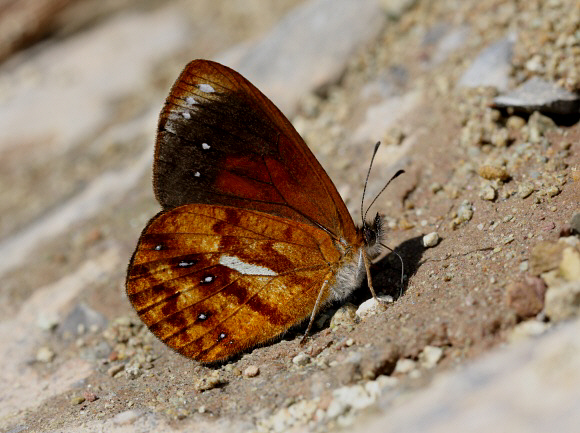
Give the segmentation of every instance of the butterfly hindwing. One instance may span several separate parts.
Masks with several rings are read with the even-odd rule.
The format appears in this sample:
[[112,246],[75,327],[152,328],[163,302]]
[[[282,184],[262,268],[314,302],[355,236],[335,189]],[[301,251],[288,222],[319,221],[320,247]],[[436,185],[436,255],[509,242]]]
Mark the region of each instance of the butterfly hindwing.
[[142,320],[165,343],[182,354],[204,362],[221,360],[256,344],[270,340],[310,315],[320,289],[325,281],[333,278],[338,255],[331,238],[327,233],[310,225],[260,212],[228,207],[202,204],[189,204],[160,214],[153,219],[143,232],[129,267],[126,292]]

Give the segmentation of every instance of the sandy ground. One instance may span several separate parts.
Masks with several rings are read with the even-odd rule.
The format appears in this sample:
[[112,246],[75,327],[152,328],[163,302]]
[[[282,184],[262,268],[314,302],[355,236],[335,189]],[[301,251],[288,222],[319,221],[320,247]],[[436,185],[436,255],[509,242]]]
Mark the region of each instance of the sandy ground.
[[[399,259],[387,251],[372,267],[374,283],[380,295],[393,297],[391,306],[363,317],[354,313],[371,295],[364,285],[344,305],[334,305],[319,316],[315,331],[305,345],[299,345],[305,327],[290,330],[280,341],[255,349],[227,363],[208,367],[184,358],[164,346],[141,324],[123,292],[126,266],[144,223],[159,210],[152,194],[150,173],[156,117],[168,89],[183,64],[196,57],[227,59],[244,66],[244,50],[269,50],[263,40],[294,24],[287,14],[312,2],[279,2],[265,10],[261,2],[234,2],[224,11],[206,1],[189,8],[184,2],[132,2],[91,12],[91,1],[70,2],[56,17],[52,12],[25,45],[27,50],[14,49],[0,67],[2,102],[0,250],[2,254],[0,302],[3,361],[0,421],[1,431],[331,431],[358,426],[380,422],[394,408],[400,426],[408,426],[400,403],[428,395],[440,376],[458,373],[491,353],[515,347],[514,340],[529,340],[577,314],[580,250],[572,219],[580,210],[580,130],[577,116],[549,116],[493,109],[493,97],[536,75],[575,92],[580,88],[578,70],[580,40],[579,7],[570,1],[518,5],[488,0],[481,2],[383,2],[378,29],[312,82],[290,83],[278,96],[332,179],[358,221],[362,184],[375,140],[383,141],[368,185],[371,198],[397,169],[406,169],[371,208],[387,218],[386,243],[402,257],[406,271],[402,289]],[[515,32],[512,58],[492,69],[499,75],[493,86],[471,88],[458,84],[481,50]],[[500,361],[491,361],[487,381],[503,381]],[[297,57],[296,71],[317,69],[317,61]],[[579,365],[579,340],[569,346],[568,363]],[[425,248],[423,235],[437,231],[437,244]],[[566,404],[566,393],[554,394],[559,408]],[[90,53],[79,68],[73,64],[82,52]],[[532,362],[538,355],[531,352],[516,363]],[[580,376],[561,378],[580,388]],[[500,423],[518,415],[499,411]],[[531,382],[513,384],[524,395]],[[450,431],[460,414],[440,426]],[[410,417],[430,422],[422,413],[406,413]],[[570,287],[566,300],[557,297],[563,287]],[[541,399],[541,385],[531,390]]]

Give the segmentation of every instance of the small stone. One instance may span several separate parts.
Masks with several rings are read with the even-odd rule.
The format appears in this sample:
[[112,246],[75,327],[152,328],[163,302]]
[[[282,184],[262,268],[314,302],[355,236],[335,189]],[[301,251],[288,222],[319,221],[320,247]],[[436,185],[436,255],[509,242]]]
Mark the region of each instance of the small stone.
[[119,413],[113,417],[113,423],[117,425],[129,425],[134,423],[141,415],[141,411],[136,409],[132,409]]
[[494,146],[499,147],[505,147],[508,145],[509,139],[509,132],[507,128],[501,128],[499,129],[494,131],[491,136],[491,142]]
[[76,405],[81,404],[86,401],[85,397],[81,396],[75,396],[71,398],[71,404]]
[[252,365],[253,366],[249,366],[244,370],[243,374],[245,377],[249,377],[249,378],[257,376],[259,373],[260,372],[259,367]]
[[522,117],[515,115],[513,115],[508,118],[506,122],[506,126],[510,129],[514,130],[518,130],[522,128],[526,125],[526,121]]
[[348,347],[350,347],[354,345],[354,340],[351,338],[350,338],[346,340],[345,345]]
[[508,337],[509,341],[513,342],[532,337],[538,336],[544,333],[551,326],[547,323],[536,320],[528,320],[520,323],[515,326],[512,330]]
[[537,143],[541,142],[542,138],[548,131],[556,128],[556,125],[552,119],[535,111],[530,117],[528,121],[529,138],[532,143]]
[[55,313],[40,313],[36,321],[37,326],[44,331],[52,331],[57,327],[60,322],[58,315]]
[[580,213],[576,213],[571,219],[570,221],[570,225],[572,232],[576,234],[580,234]]
[[203,392],[212,389],[217,388],[227,383],[227,381],[218,374],[220,373],[216,371],[213,375],[203,377],[197,380],[195,384],[195,389],[199,392]]
[[553,287],[551,287],[547,290],[545,300],[545,314],[553,321],[559,321],[578,316],[580,313],[580,281],[576,281]]
[[301,352],[292,359],[292,361],[295,365],[302,366],[306,365],[311,362],[311,357],[305,353]]
[[355,324],[356,314],[357,307],[351,303],[346,303],[340,307],[332,317],[330,323],[330,327],[334,328],[341,325],[346,326]]
[[409,359],[403,358],[397,361],[394,371],[394,373],[406,374],[410,372],[416,368],[416,366],[417,362],[413,360]]
[[428,369],[434,368],[443,356],[443,349],[439,347],[433,346],[425,346],[423,350],[419,355],[419,361],[422,367]]
[[437,232],[432,232],[422,237],[424,238],[423,239],[423,244],[425,248],[433,247],[437,245],[439,241],[439,236]]
[[[580,107],[580,98],[577,93],[570,92],[558,86],[554,83],[543,79],[535,75],[515,89],[502,95],[498,96],[494,99],[494,106],[498,108],[513,108],[535,114],[539,111],[548,113],[559,114],[564,114],[577,113]],[[544,66],[542,58],[538,53],[529,59],[525,65],[528,70],[535,71],[542,71]]]
[[357,316],[362,319],[376,314],[384,308],[384,303],[392,303],[394,299],[390,296],[381,296],[378,298],[384,302],[380,302],[375,299],[376,298],[371,298],[361,304],[356,311]]
[[487,185],[482,189],[480,193],[480,197],[485,200],[492,201],[496,200],[497,193],[495,189],[489,185]]
[[556,185],[552,185],[545,188],[539,191],[540,195],[545,196],[551,197],[555,197],[557,195],[561,192],[560,188]]
[[510,179],[510,175],[505,168],[499,166],[487,165],[481,165],[478,170],[478,174],[483,178],[487,180],[498,180],[505,181]]
[[85,391],[83,395],[86,400],[86,401],[91,402],[98,400],[98,396],[93,392],[89,391]]
[[112,365],[107,371],[107,374],[112,377],[113,377],[124,369],[124,365],[122,364]]
[[537,315],[544,308],[544,298],[546,290],[546,286],[541,278],[528,276],[521,281],[514,282],[508,285],[506,289],[506,303],[518,316],[523,319]]
[[559,267],[560,273],[565,280],[570,281],[580,281],[580,254],[575,248],[569,247],[563,250],[562,254],[562,258]]
[[459,207],[457,213],[457,219],[461,222],[465,222],[471,220],[471,219],[473,215],[473,209],[472,205],[469,201],[465,200],[464,200]]
[[437,182],[433,182],[429,187],[430,191],[434,194],[435,194],[440,191],[444,189],[443,188],[441,184]]
[[385,375],[381,375],[374,381],[377,382],[381,390],[383,390],[393,388],[398,385],[400,380],[398,378],[390,376]]
[[558,268],[561,261],[563,251],[565,246],[561,244],[545,241],[537,243],[532,249],[529,257],[530,271],[533,275],[538,275]]
[[345,402],[350,408],[359,409],[357,410],[363,409],[369,406],[375,402],[376,398],[369,394],[362,385],[356,385],[339,388],[334,390],[332,394],[335,400]]
[[36,356],[36,360],[39,362],[46,363],[52,362],[51,361],[55,358],[56,354],[51,348],[47,346],[44,346],[38,349]]
[[518,191],[517,193],[520,198],[525,198],[531,195],[534,191],[534,185],[530,182],[521,182],[518,186]]

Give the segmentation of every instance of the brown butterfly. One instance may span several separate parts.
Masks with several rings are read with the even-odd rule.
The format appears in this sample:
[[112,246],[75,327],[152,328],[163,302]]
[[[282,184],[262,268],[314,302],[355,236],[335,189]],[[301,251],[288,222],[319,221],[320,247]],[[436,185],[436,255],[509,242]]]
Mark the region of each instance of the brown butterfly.
[[195,60],[188,64],[172,88],[160,116],[155,152],[154,175],[155,196],[164,209],[145,226],[129,265],[126,286],[129,299],[143,321],[158,338],[181,354],[203,362],[221,361],[257,344],[269,341],[310,316],[308,331],[319,308],[334,300],[343,300],[362,283],[365,273],[373,296],[369,261],[379,253],[382,222],[378,214],[372,223],[356,227],[344,203],[327,174],[291,124],[266,96],[234,70],[208,60]]

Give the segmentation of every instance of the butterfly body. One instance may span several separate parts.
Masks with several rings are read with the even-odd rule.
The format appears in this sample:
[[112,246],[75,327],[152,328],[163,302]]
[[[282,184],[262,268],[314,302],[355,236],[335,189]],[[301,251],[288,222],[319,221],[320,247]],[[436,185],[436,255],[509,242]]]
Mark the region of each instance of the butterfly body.
[[264,95],[235,71],[213,62],[198,59],[190,63],[176,82],[161,113],[155,153],[154,190],[163,209],[144,229],[130,263],[127,278],[127,294],[140,317],[163,342],[184,355],[205,362],[223,360],[250,347],[269,341],[316,313],[324,305],[335,300],[343,300],[359,286],[369,272],[369,259],[377,255],[380,236],[380,217],[358,229],[336,189],[316,159],[287,119]]

